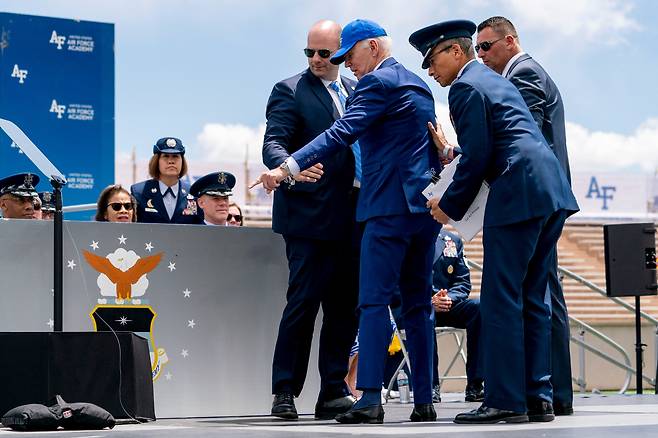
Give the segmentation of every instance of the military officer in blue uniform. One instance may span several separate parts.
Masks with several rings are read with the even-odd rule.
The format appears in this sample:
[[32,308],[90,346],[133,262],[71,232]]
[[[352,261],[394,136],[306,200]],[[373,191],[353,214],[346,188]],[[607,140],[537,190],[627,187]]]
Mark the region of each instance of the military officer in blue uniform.
[[52,192],[46,191],[44,192],[39,192],[38,194],[41,201],[42,220],[53,220],[55,211],[54,198]]
[[39,176],[29,173],[21,173],[6,177],[0,180],[0,209],[2,212],[2,217],[8,219],[35,219],[34,198],[38,196],[35,186],[39,183]]
[[[484,397],[482,371],[482,362],[479,356],[480,328],[480,318],[479,299],[469,299],[469,294],[471,290],[470,271],[464,259],[462,239],[455,234],[442,229],[436,241],[432,278],[434,294],[431,301],[435,311],[435,327],[451,327],[467,329],[467,359],[466,364],[467,384],[465,390],[465,402],[482,401]],[[433,402],[440,402],[440,385],[438,369],[438,347],[435,336],[435,347],[433,367]]]
[[165,137],[158,140],[153,147],[153,155],[149,162],[149,174],[153,178],[131,186],[131,193],[137,201],[137,217],[139,222],[146,223],[187,224],[199,224],[203,221],[202,217],[198,212],[196,201],[193,196],[189,194],[189,186],[180,179],[187,173],[187,163],[184,156],[186,148],[178,138],[170,137]]
[[203,223],[209,225],[228,226],[227,222],[229,211],[229,196],[233,195],[232,190],[236,183],[236,179],[234,175],[228,172],[221,171],[208,174],[200,178],[193,183],[190,188],[190,194],[197,198],[197,204],[203,211],[204,219]]
[[565,174],[534,120],[519,91],[507,80],[476,60],[471,37],[476,28],[474,23],[464,20],[454,20],[426,27],[412,34],[409,40],[423,55],[423,68],[442,86],[450,86],[449,105],[462,154],[452,181],[443,195],[428,202],[433,217],[440,223],[462,219],[485,181],[489,182],[490,190],[485,210],[483,238],[484,262],[481,296],[482,356],[484,361],[485,399],[480,408],[455,416],[456,423],[482,423],[544,421],[553,421],[550,352],[550,305],[546,300],[548,272],[553,268],[549,254],[559,238],[566,218],[579,210]]

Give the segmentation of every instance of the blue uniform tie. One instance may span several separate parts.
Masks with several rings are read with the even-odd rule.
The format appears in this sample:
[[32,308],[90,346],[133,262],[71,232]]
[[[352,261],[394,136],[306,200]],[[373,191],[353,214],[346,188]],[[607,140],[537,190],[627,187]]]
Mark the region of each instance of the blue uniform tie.
[[[360,183],[362,174],[361,169],[361,155],[360,148],[358,140],[351,145],[355,160],[355,177]],[[345,110],[346,98],[347,97],[339,86],[337,81],[332,81],[329,86],[337,93],[344,113]]]

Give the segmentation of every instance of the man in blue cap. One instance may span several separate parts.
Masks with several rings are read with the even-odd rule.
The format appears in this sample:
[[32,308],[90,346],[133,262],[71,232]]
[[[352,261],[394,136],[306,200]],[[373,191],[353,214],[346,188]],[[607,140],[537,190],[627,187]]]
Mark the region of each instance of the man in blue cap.
[[207,225],[212,225],[227,226],[228,211],[229,205],[229,196],[233,195],[232,190],[236,183],[236,179],[234,175],[228,172],[221,171],[208,174],[196,180],[190,187],[190,194],[197,198],[197,204],[203,210],[204,222]]
[[39,176],[29,173],[22,173],[0,179],[0,208],[3,218],[12,219],[34,219],[34,198],[39,196],[35,188],[39,181]]
[[426,129],[427,123],[435,119],[434,102],[429,88],[419,77],[405,68],[391,56],[391,41],[384,29],[373,21],[357,19],[346,25],[341,34],[341,48],[330,58],[333,64],[344,62],[359,80],[353,94],[348,100],[344,116],[304,147],[294,153],[278,168],[262,174],[259,180],[267,190],[276,189],[281,182],[331,155],[345,150],[358,140],[360,147],[362,170],[361,188],[357,208],[357,219],[365,224],[361,248],[359,303],[360,316],[359,329],[360,356],[357,375],[357,388],[363,391],[363,396],[350,411],[335,418],[342,423],[382,423],[384,415],[380,395],[388,346],[391,336],[388,306],[398,285],[401,293],[402,309],[411,357],[411,377],[414,389],[415,405],[410,417],[411,421],[434,421],[436,416],[431,397],[431,361],[432,343],[430,314],[431,310],[431,273],[434,243],[440,227],[430,217],[422,193],[431,180],[432,171],[438,172],[441,166]]
[[550,306],[545,301],[550,258],[546,257],[557,242],[566,217],[579,209],[560,164],[548,147],[519,92],[510,82],[476,61],[471,36],[475,32],[476,24],[465,20],[453,20],[423,28],[410,36],[409,41],[423,56],[423,68],[442,86],[450,86],[449,105],[461,148],[461,157],[452,182],[441,198],[428,201],[433,217],[440,223],[462,219],[485,180],[491,185],[485,212],[483,237],[484,257],[481,298],[482,352],[484,363],[485,399],[480,408],[455,416],[456,423],[480,423],[550,421],[554,419],[550,378]]

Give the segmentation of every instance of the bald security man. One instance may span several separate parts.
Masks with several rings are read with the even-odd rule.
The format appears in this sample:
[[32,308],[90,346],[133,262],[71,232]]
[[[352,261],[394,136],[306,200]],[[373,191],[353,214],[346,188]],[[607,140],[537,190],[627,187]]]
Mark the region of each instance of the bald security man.
[[[349,409],[354,402],[344,381],[348,371],[349,353],[357,329],[356,308],[358,292],[358,231],[355,224],[355,210],[359,182],[355,178],[355,157],[351,149],[346,149],[331,157],[327,157],[319,164],[289,183],[285,183],[274,195],[272,230],[282,235],[285,242],[289,271],[286,305],[281,316],[272,365],[272,392],[274,396],[271,415],[290,420],[298,419],[294,400],[302,391],[306,377],[316,317],[321,305],[323,315],[319,346],[320,389],[315,408],[315,419],[331,419]],[[341,27],[333,21],[323,20],[314,24],[309,31],[303,52],[308,62],[308,69],[274,85],[265,110],[267,121],[262,152],[264,164],[270,169],[277,168],[291,155],[334,123],[344,113],[340,96],[353,94],[354,81],[340,76],[338,66],[331,63],[330,58],[339,48]]]

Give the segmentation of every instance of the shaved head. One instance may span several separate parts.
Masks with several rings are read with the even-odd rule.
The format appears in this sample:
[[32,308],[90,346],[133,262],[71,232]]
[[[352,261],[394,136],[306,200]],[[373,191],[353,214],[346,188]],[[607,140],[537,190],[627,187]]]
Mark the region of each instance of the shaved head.
[[341,26],[335,22],[330,20],[322,20],[317,22],[310,28],[308,33],[306,49],[311,49],[313,53],[312,57],[307,57],[310,70],[316,76],[322,79],[335,81],[338,77],[338,66],[331,64],[330,57],[322,58],[318,52],[328,50],[332,56],[337,51],[340,45]]

